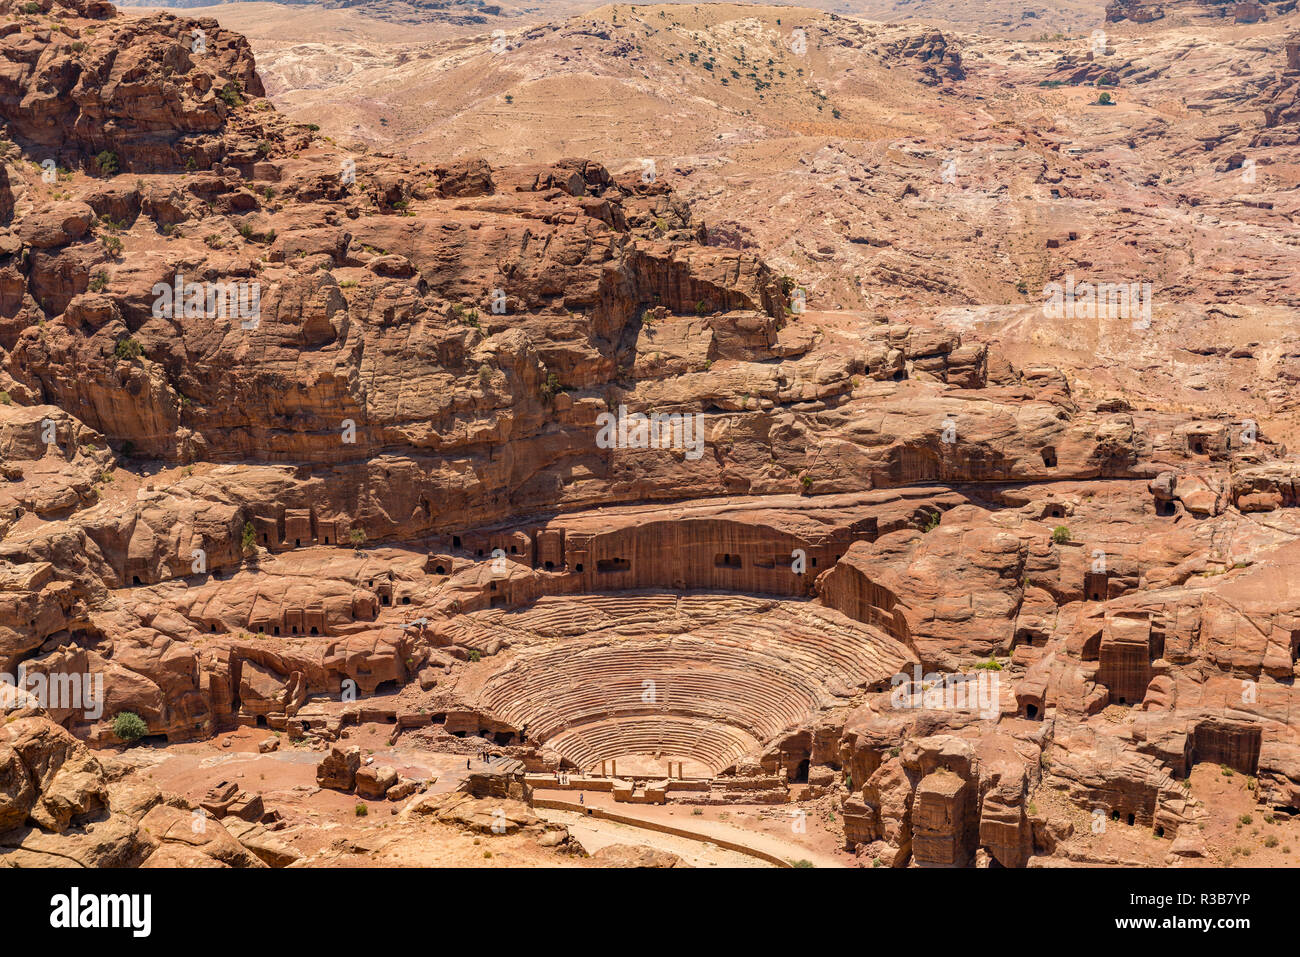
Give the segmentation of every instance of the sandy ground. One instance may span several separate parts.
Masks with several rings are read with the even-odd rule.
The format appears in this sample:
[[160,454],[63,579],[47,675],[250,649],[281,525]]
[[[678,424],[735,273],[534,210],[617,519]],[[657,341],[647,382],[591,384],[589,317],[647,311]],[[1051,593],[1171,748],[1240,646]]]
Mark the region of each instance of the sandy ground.
[[[304,855],[309,866],[585,866],[583,858],[540,847],[532,835],[480,835],[421,819],[399,820],[397,814],[405,802],[373,801],[315,786],[315,768],[323,753],[279,738],[281,750],[259,755],[258,744],[269,736],[265,729],[241,728],[207,741],[160,747],[137,746],[121,754],[134,768],[128,779],[145,779],[197,802],[218,782],[230,781],[262,797],[268,808],[280,812],[286,824],[276,835]],[[614,844],[642,845],[674,854],[696,867],[766,867],[764,860],[719,847],[707,838],[725,838],[790,861],[821,867],[861,866],[863,862],[840,849],[841,833],[833,798],[787,805],[661,806],[617,803],[605,792],[584,792],[585,807],[606,807],[622,816],[669,824],[701,836],[700,840],[668,835],[566,810],[538,809],[540,817],[566,826],[589,854]],[[1215,765],[1199,764],[1192,770],[1190,794],[1207,811],[1200,825],[1208,856],[1185,866],[1294,866],[1300,858],[1300,817],[1258,808],[1254,778]],[[1144,826],[1110,818],[1098,833],[1088,810],[1070,805],[1060,793],[1041,788],[1031,800],[1031,814],[1041,809],[1074,820],[1074,833],[1067,843],[1087,860],[1113,860],[1133,866],[1163,867],[1172,842]],[[432,751],[413,737],[388,747],[388,725],[350,727],[344,744],[360,746],[364,760],[393,767],[401,774],[431,781],[434,794],[456,790],[466,775],[466,756]],[[540,790],[536,796],[577,802],[577,792]]]
[[[308,858],[307,864],[326,866],[580,866],[583,860],[538,846],[528,835],[478,835],[423,820],[398,821],[397,814],[405,802],[366,799],[315,786],[315,769],[324,752],[296,745],[280,735],[280,750],[260,755],[257,745],[271,734],[266,729],[240,728],[207,741],[159,747],[140,746],[123,753],[135,768],[129,777],[148,781],[197,803],[217,782],[232,781],[244,790],[261,795],[268,808],[280,812],[286,824],[276,835]],[[587,806],[606,806],[623,815],[671,823],[678,827],[743,843],[791,861],[805,860],[823,868],[850,865],[854,858],[836,850],[837,836],[827,826],[829,812],[817,805],[700,807],[616,804],[607,793],[585,793]],[[711,844],[557,810],[540,810],[541,817],[574,827],[572,832],[589,854],[612,844],[643,845],[675,854],[698,867],[769,867],[765,861]],[[345,744],[360,746],[364,761],[392,767],[405,776],[433,781],[432,793],[454,792],[466,776],[466,756],[430,751],[414,743],[388,747],[388,725],[350,727]],[[576,792],[542,792],[561,799],[577,801]],[[806,832],[795,832],[796,821]]]
[[[814,804],[773,806],[760,805],[699,806],[630,804],[617,802],[608,794],[588,791],[584,796],[585,806],[604,808],[623,816],[667,824],[706,836],[714,836],[755,848],[791,862],[806,861],[820,867],[852,866],[853,856],[838,850],[839,837],[826,827],[829,811]],[[571,791],[551,791],[539,790],[535,796],[577,802],[577,795]],[[649,843],[651,831],[642,831],[641,843]],[[593,828],[598,826],[597,819],[587,818]],[[547,810],[545,815],[567,813]]]
[[607,821],[564,810],[543,809],[538,812],[546,820],[565,825],[573,837],[577,839],[588,852],[593,854],[605,847],[619,844],[645,846],[677,855],[693,867],[724,867],[747,868],[772,866],[755,857],[722,848],[709,843],[641,829],[619,822]]

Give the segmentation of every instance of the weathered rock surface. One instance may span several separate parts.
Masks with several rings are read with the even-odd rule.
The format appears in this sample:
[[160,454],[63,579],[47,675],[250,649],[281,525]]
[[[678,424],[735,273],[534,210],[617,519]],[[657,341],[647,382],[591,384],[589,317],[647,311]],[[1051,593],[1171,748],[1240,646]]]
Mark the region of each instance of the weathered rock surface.
[[[670,185],[579,158],[515,166],[471,157],[426,166],[375,153],[352,154],[270,109],[245,41],[208,21],[118,17],[106,3],[50,4],[58,30],[20,12],[0,34],[0,119],[27,164],[4,165],[0,186],[0,670],[16,676],[0,692],[0,862],[13,865],[284,867],[307,862],[261,795],[222,779],[195,806],[98,757],[136,734],[114,720],[130,713],[155,743],[195,740],[246,725],[266,762],[288,757],[272,741],[321,749],[317,787],[392,802],[401,822],[566,842],[529,807],[537,783],[595,774],[620,803],[760,804],[822,799],[838,811],[843,849],[876,866],[1039,866],[1128,860],[1077,822],[1098,816],[1144,832],[1147,857],[1191,864],[1211,853],[1194,831],[1216,812],[1186,786],[1201,764],[1249,777],[1262,807],[1300,810],[1300,740],[1291,724],[1300,636],[1297,462],[1273,430],[1229,407],[1099,394],[1051,364],[1014,358],[999,340],[920,313],[812,309],[744,242],[718,246]],[[358,724],[465,758],[464,791],[424,794],[408,766],[362,763],[361,748],[342,742]],[[878,51],[947,95],[980,78],[953,38],[927,30]],[[1286,149],[1300,64],[1293,41],[1277,78],[1252,90],[1261,147]],[[1159,68],[1066,55],[1052,69],[1060,83],[1158,82]],[[1286,345],[1224,348],[1213,360],[1264,362],[1282,385],[1300,376]],[[679,866],[672,855],[611,847],[594,857],[608,866]],[[1052,160],[1033,175],[1070,191],[1072,161]],[[1152,4],[1118,3],[1111,20],[1157,20]],[[621,416],[675,416],[653,440]],[[1234,298],[1241,264],[1226,263],[1216,296]],[[1234,15],[1245,23],[1277,12],[1259,3]],[[1078,241],[1063,228],[1047,248]]]

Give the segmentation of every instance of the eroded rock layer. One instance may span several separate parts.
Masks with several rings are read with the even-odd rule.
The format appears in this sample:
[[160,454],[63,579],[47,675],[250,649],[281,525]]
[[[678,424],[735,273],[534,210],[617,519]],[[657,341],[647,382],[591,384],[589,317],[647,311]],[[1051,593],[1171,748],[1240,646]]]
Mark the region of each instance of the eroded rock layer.
[[[0,107],[7,138],[0,208],[0,670],[25,676],[2,700],[12,718],[0,743],[0,856],[5,863],[286,865],[296,856],[267,835],[261,799],[224,782],[209,802],[226,822],[188,833],[194,808],[165,794],[114,787],[130,770],[95,756],[143,736],[173,745],[255,725],[325,748],[361,723],[423,733],[433,749],[475,737],[512,763],[485,787],[516,801],[570,773],[606,776],[615,795],[709,804],[833,800],[841,845],[869,864],[940,866],[1126,861],[1197,860],[1199,826],[1218,812],[1188,787],[1198,764],[1252,777],[1265,808],[1300,811],[1300,745],[1291,720],[1300,637],[1295,460],[1254,421],[1075,394],[1066,375],[1049,366],[1016,367],[997,347],[928,322],[804,310],[790,283],[749,252],[702,243],[707,232],[664,182],[579,159],[522,168],[473,159],[439,166],[346,151],[270,108],[245,42],[209,21],[121,17],[99,0],[42,1],[39,17],[2,0]],[[319,786],[397,801],[418,784],[336,748],[316,772]],[[940,36],[894,52],[924,62],[935,85],[961,81],[962,56]],[[1145,830],[1137,849],[1091,841],[1096,816]],[[459,797],[404,809],[474,826],[480,810]],[[87,675],[103,681],[99,696],[50,695]],[[647,433],[636,416],[672,416],[664,432]]]

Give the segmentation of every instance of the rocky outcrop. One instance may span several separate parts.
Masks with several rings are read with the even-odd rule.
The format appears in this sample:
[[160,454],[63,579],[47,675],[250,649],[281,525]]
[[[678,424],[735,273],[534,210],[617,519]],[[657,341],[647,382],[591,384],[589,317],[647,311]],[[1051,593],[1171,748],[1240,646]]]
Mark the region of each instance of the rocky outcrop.
[[263,861],[226,830],[217,818],[187,807],[182,798],[164,795],[150,785],[111,784],[109,773],[87,747],[35,709],[10,711],[0,735],[0,866],[17,867],[77,866],[84,867],[264,866]]
[[1285,46],[1286,62],[1285,71],[1276,76],[1259,94],[1259,103],[1264,113],[1265,129],[1255,138],[1255,143],[1262,146],[1286,141],[1286,136],[1300,127],[1300,35],[1293,35],[1287,39]]
[[928,33],[916,34],[895,42],[887,51],[889,56],[905,60],[915,60],[919,66],[924,84],[935,85],[965,79],[961,52],[957,43],[940,31],[935,30]]
[[[70,0],[52,5],[51,14],[73,25],[53,34],[48,27],[12,30],[0,42],[0,55],[10,64],[0,85],[0,108],[13,138],[34,155],[54,160],[60,166],[83,166],[101,175],[206,168],[238,157],[235,141],[226,139],[231,109],[264,93],[246,40],[206,19],[188,23],[166,14],[142,19],[115,17],[111,5],[95,0]],[[10,1],[7,10],[22,6]],[[38,88],[40,96],[27,95]]]
[[1210,3],[1203,0],[1163,0],[1157,3],[1146,0],[1114,0],[1106,6],[1106,22],[1130,21],[1136,23],[1148,23],[1163,18],[1167,15],[1194,18],[1226,18],[1235,23],[1254,23],[1279,17],[1295,10],[1294,0],[1248,0],[1244,2]]
[[321,787],[342,791],[350,791],[355,787],[361,763],[360,749],[356,747],[346,748],[334,747],[326,757],[319,763],[316,774],[317,784]]
[[1126,20],[1138,23],[1147,23],[1165,17],[1164,4],[1145,2],[1141,0],[1114,0],[1105,7],[1106,22],[1118,22]]
[[[401,821],[566,841],[527,806],[535,787],[595,773],[620,803],[826,803],[847,851],[873,866],[1017,866],[1122,860],[1075,825],[1079,815],[1143,831],[1138,850],[1191,862],[1207,851],[1191,832],[1209,811],[1184,784],[1204,764],[1253,778],[1262,806],[1300,809],[1300,745],[1289,725],[1300,630],[1290,510],[1297,506],[1295,460],[1277,439],[1237,413],[1184,413],[1190,403],[1106,396],[969,322],[901,309],[821,312],[743,242],[721,246],[664,177],[615,172],[587,158],[509,166],[486,156],[424,166],[377,153],[351,152],[278,115],[265,99],[245,42],[204,20],[116,17],[106,5],[72,2],[0,28],[0,116],[25,160],[5,166],[0,197],[0,665],[15,681],[0,686],[0,859],[16,864],[280,867],[303,862],[262,796],[224,779],[194,805],[99,757],[143,734],[174,743],[246,726],[270,767],[289,746],[321,749],[316,785],[394,810]],[[344,740],[359,723],[466,761],[461,791],[421,794],[424,772],[364,761]],[[910,32],[883,53],[950,97],[975,78],[946,34]],[[1062,83],[1158,82],[1156,66],[1067,54],[1048,73]],[[1261,91],[1266,135],[1286,133],[1298,50],[1288,45],[1288,71]],[[1052,158],[1025,182],[1083,196],[1081,160]],[[1118,4],[1125,19],[1154,18],[1150,5]],[[1058,251],[1079,237],[1060,228],[1044,247]],[[873,250],[891,242],[845,222]],[[1293,356],[1267,359],[1285,383]]]

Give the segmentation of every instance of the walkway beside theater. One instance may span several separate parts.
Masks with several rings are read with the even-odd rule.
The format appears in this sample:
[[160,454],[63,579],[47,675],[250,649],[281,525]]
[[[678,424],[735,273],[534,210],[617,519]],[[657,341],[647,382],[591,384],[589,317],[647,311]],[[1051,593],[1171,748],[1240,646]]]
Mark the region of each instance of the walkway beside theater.
[[[692,855],[708,866],[793,866],[795,862],[806,861],[816,867],[838,868],[847,866],[851,858],[831,855],[790,839],[720,821],[709,820],[693,815],[691,805],[644,805],[615,802],[610,794],[586,791],[581,805],[572,791],[537,789],[533,795],[534,810],[542,818],[566,825],[591,853],[610,844],[639,843],[677,853],[689,861]],[[683,854],[681,841],[690,841],[715,850],[708,853]],[[747,860],[741,864],[735,859],[742,854]]]

